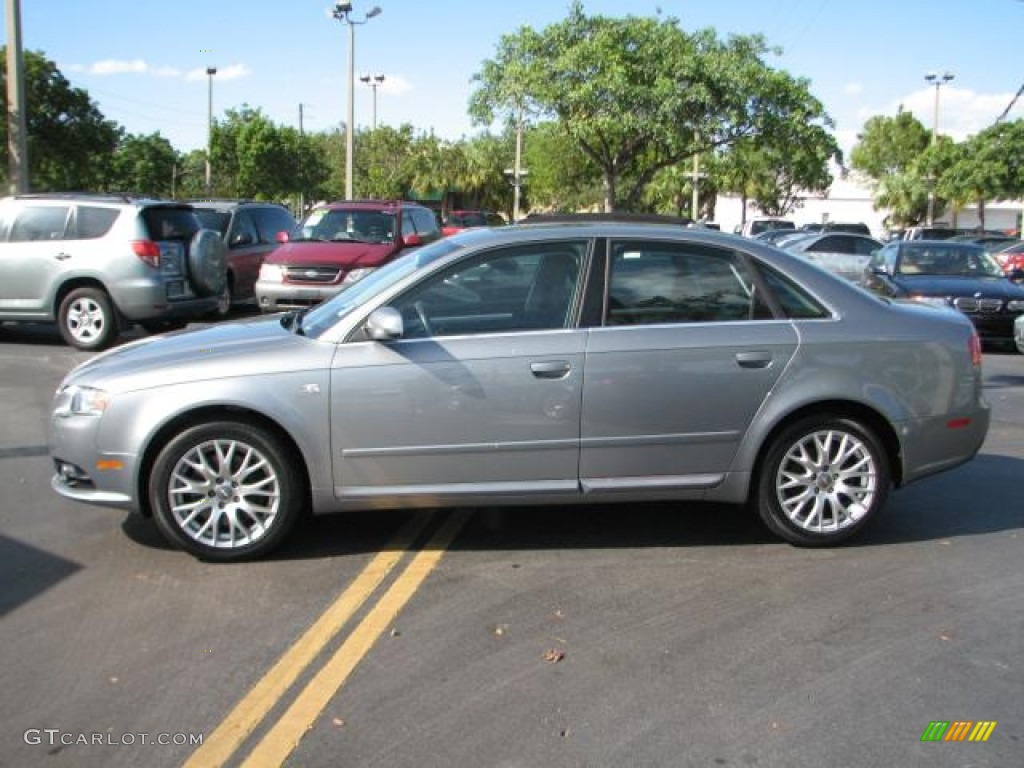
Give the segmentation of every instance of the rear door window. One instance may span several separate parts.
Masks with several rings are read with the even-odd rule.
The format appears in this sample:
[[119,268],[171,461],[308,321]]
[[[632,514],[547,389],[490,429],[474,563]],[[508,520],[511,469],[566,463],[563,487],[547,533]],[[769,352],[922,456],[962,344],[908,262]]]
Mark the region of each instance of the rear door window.
[[606,319],[606,325],[626,325],[736,321],[771,318],[771,311],[756,291],[752,272],[737,253],[696,244],[645,242],[620,242],[612,246]]
[[65,236],[70,210],[70,205],[28,205],[19,212],[13,223],[9,237],[10,242],[24,242],[46,240],[63,240]]

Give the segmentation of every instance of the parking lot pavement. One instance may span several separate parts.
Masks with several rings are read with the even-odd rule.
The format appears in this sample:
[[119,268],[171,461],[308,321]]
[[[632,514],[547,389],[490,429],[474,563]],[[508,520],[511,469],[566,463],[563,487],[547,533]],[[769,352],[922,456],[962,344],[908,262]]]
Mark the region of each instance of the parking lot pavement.
[[[1024,720],[1022,653],[1024,506],[1019,501],[1024,442],[1024,356],[986,354],[986,392],[995,416],[989,439],[974,463],[895,492],[884,515],[859,540],[839,549],[805,550],[778,543],[742,510],[700,505],[645,505],[474,512],[464,522],[445,511],[416,515],[370,513],[312,520],[270,560],[231,566],[208,565],[165,547],[151,526],[117,511],[71,504],[50,492],[44,428],[51,392],[65,370],[85,355],[68,350],[41,330],[0,331],[0,584],[0,687],[0,765],[180,766],[211,744],[229,747],[223,765],[277,754],[276,762],[302,766],[937,765],[1018,766]],[[921,741],[935,722],[996,723],[985,742]],[[252,729],[224,742],[224,723]],[[280,753],[274,735],[293,739]]]

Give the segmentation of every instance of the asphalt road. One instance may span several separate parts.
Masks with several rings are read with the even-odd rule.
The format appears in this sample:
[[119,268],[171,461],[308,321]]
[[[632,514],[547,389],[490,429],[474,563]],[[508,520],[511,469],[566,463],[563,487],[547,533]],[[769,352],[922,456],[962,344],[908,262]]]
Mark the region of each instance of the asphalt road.
[[[272,560],[231,566],[207,565],[165,546],[152,526],[118,511],[72,504],[51,492],[44,435],[49,399],[62,374],[86,356],[62,345],[48,328],[0,329],[0,766],[174,766],[187,764],[339,766],[1020,766],[1024,760],[1024,504],[1020,490],[1024,455],[1024,356],[986,353],[984,377],[995,420],[988,441],[975,462],[894,493],[884,515],[856,542],[836,550],[803,550],[776,541],[742,511],[724,507],[656,505],[470,513],[360,514],[312,520]],[[996,722],[986,742],[921,741],[931,722]]]

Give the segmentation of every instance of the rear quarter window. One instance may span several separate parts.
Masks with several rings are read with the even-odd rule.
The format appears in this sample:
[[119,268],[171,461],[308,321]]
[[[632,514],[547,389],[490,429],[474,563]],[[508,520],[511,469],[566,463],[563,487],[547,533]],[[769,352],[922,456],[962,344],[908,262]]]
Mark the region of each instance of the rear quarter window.
[[83,205],[79,205],[76,210],[75,221],[75,236],[79,239],[95,239],[103,237],[108,233],[118,217],[119,213],[117,209]]

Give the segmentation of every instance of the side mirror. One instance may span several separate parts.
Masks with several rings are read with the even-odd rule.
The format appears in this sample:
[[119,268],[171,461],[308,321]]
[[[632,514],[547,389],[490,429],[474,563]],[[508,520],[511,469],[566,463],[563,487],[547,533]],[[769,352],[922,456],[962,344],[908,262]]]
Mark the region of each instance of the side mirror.
[[278,243],[283,244],[289,242],[290,236],[287,231],[280,231],[275,234],[275,239]]
[[1020,283],[1024,282],[1024,269],[1019,269],[1019,268],[1011,271],[1008,276],[1010,280],[1016,283]]
[[415,234],[410,234],[403,237],[404,246],[408,248],[422,246],[424,242],[422,236]]
[[404,325],[401,313],[393,307],[385,306],[373,311],[367,319],[364,328],[367,337],[372,340],[379,341],[386,341],[401,338],[404,333]]
[[888,276],[889,273],[887,267],[884,265],[877,266],[871,267],[870,271],[873,275],[880,276]]

